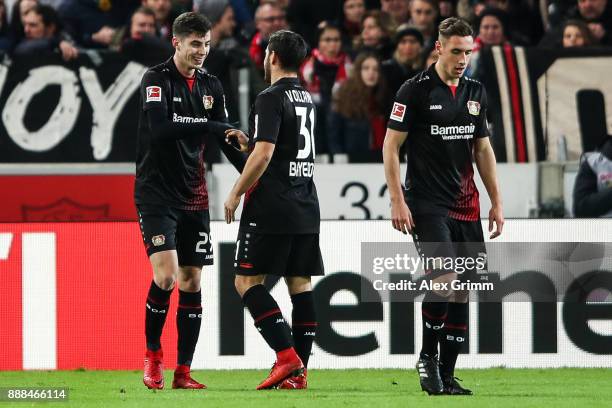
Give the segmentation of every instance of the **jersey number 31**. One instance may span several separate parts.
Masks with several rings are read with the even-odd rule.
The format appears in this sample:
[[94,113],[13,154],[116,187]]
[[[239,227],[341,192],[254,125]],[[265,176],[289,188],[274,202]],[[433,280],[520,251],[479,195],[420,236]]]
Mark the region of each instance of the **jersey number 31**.
[[[304,137],[304,147],[298,150],[296,159],[305,159],[309,158],[312,152],[312,159],[316,158],[315,157],[314,122],[314,110],[310,108],[310,114],[307,107],[300,107],[296,106],[295,108],[296,116],[299,117],[300,123],[300,135]],[[307,119],[309,119],[310,125],[310,129],[307,128]]]

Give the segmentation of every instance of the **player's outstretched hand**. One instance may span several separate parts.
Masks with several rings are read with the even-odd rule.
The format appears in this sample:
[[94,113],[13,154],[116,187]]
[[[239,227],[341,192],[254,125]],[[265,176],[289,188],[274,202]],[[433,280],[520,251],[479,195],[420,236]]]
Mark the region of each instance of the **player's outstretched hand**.
[[240,202],[241,197],[231,193],[230,194],[224,204],[225,221],[228,224],[235,220],[235,212]]
[[[501,205],[497,205],[492,207],[489,213],[489,225],[488,229],[491,234],[489,239],[493,239],[501,235],[503,229],[504,221],[502,206]],[[496,223],[496,228],[493,233],[493,223]]]
[[391,215],[393,228],[405,234],[412,233],[413,229],[415,225],[410,211],[408,207],[403,199],[394,202],[392,200],[391,207]]
[[248,147],[249,139],[244,132],[237,129],[230,129],[225,131],[225,141],[232,146],[238,150],[242,152],[248,151]]

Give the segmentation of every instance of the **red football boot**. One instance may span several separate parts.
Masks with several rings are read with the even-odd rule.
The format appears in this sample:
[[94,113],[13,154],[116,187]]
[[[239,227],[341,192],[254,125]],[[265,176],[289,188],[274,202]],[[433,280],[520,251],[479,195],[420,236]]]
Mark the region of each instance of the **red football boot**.
[[172,389],[206,389],[207,386],[196,381],[190,375],[190,367],[186,365],[178,365],[174,373],[174,378],[172,384]]
[[274,364],[267,378],[257,386],[257,390],[274,388],[286,379],[293,376],[296,377],[302,374],[304,370],[304,367],[301,360],[292,347],[277,353],[277,360]]
[[163,352],[161,348],[158,351],[152,351],[147,349],[144,361],[144,370],[143,383],[150,389],[163,389],[164,385],[163,370]]
[[297,376],[293,376],[286,379],[277,387],[280,389],[307,389],[307,371],[305,368],[303,373]]

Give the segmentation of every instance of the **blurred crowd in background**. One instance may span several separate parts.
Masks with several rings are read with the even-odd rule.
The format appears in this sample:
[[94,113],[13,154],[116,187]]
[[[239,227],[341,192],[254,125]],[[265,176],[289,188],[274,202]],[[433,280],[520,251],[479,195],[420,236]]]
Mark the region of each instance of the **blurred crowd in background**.
[[475,35],[475,47],[469,71],[470,76],[478,78],[478,55],[484,48],[494,46],[587,47],[610,46],[612,42],[612,15],[608,0],[275,0],[4,0],[0,0],[0,49],[11,57],[48,52],[60,53],[67,62],[90,50],[112,50],[136,59],[143,56],[160,55],[160,60],[172,56],[171,29],[174,18],[184,11],[197,11],[207,16],[213,24],[211,50],[204,69],[220,78],[224,86],[230,121],[238,121],[238,80],[234,68],[248,68],[251,98],[266,86],[263,80],[263,60],[268,39],[273,32],[283,29],[291,29],[302,34],[312,49],[300,72],[303,83],[312,94],[318,107],[316,126],[317,153],[346,156],[349,162],[368,162],[380,160],[388,114],[395,94],[403,82],[436,61],[435,43],[438,23],[445,18],[458,15],[472,23]]

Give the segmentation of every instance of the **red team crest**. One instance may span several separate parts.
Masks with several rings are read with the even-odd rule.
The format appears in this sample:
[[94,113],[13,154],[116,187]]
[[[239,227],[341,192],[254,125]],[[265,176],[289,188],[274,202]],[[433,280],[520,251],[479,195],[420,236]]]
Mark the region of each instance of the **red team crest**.
[[161,102],[161,88],[158,86],[150,86],[146,88],[146,102]]
[[406,107],[406,105],[395,102],[391,113],[390,118],[397,121],[402,122],[404,118]]

